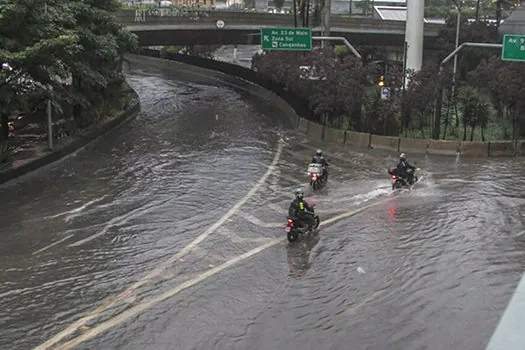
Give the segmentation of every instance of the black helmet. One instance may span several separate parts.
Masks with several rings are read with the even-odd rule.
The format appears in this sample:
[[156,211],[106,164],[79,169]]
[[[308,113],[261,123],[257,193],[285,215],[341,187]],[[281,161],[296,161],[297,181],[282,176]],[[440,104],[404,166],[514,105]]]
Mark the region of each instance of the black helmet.
[[405,153],[401,153],[400,157],[400,161],[406,161],[407,155]]
[[322,156],[322,151],[323,150],[319,149],[316,151],[316,155],[318,156]]
[[298,199],[302,199],[304,195],[303,191],[301,189],[297,189],[295,192],[295,198]]

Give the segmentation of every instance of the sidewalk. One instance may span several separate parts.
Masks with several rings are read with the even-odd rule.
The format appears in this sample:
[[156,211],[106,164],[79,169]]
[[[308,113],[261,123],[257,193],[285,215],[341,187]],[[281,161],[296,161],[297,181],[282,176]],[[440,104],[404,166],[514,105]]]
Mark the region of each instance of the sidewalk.
[[140,105],[138,95],[132,90],[127,92],[132,99],[127,104],[127,108],[119,111],[110,116],[105,118],[99,122],[92,125],[71,136],[67,136],[53,141],[53,150],[49,150],[48,146],[47,133],[22,133],[18,135],[17,146],[12,152],[12,162],[0,165],[0,184],[56,161],[88,144],[109,131],[132,119],[137,114],[140,109]]

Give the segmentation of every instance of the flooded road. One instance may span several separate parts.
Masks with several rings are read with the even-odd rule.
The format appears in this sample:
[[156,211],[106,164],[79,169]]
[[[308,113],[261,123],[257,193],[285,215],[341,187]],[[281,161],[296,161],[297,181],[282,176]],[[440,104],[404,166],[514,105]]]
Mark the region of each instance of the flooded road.
[[[308,140],[288,129],[288,122],[269,104],[231,87],[182,80],[183,72],[169,73],[136,65],[127,77],[141,97],[142,111],[136,120],[64,161],[1,187],[0,219],[2,223],[0,253],[0,349],[62,348],[95,349],[347,349],[349,344],[358,349],[481,349],[486,345],[525,268],[525,184],[523,160],[473,160],[409,155],[421,169],[422,181],[411,190],[392,194],[386,168],[395,164],[395,153],[350,151]],[[297,186],[304,186],[308,198],[314,202],[323,223],[318,233],[290,244],[283,240],[287,207]],[[328,186],[314,194],[308,191],[304,166],[321,145],[333,163]]]

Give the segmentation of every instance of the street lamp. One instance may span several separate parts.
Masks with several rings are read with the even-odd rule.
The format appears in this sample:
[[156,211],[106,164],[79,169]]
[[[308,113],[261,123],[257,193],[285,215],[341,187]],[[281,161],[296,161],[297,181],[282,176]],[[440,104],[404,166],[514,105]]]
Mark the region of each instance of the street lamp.
[[[457,12],[457,17],[456,34],[455,45],[455,49],[457,49],[459,45],[459,37],[461,18],[461,6],[464,4],[463,0],[453,0],[454,5],[456,6]],[[455,90],[456,80],[455,80],[457,69],[457,65],[458,55],[454,56],[453,72],[452,81],[452,92],[453,94]]]

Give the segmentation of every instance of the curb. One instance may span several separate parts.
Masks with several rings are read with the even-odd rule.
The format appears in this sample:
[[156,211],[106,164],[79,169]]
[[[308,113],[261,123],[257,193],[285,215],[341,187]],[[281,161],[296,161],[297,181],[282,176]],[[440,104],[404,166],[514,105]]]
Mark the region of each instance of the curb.
[[134,90],[134,94],[137,102],[112,120],[102,125],[98,128],[64,146],[64,147],[40,157],[18,167],[0,171],[0,184],[4,183],[38,169],[42,167],[56,162],[76,151],[86,146],[111,131],[125,124],[134,119],[140,110],[140,100],[138,99],[138,95]]

